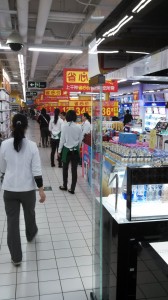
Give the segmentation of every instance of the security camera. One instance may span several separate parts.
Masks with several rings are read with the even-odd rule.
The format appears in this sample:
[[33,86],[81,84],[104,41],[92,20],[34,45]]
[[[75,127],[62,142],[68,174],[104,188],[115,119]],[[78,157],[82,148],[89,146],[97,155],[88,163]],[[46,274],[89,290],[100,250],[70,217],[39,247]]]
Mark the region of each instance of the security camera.
[[23,46],[23,41],[20,35],[17,31],[14,31],[8,38],[6,44],[10,47],[12,51],[16,51],[16,52],[21,50]]

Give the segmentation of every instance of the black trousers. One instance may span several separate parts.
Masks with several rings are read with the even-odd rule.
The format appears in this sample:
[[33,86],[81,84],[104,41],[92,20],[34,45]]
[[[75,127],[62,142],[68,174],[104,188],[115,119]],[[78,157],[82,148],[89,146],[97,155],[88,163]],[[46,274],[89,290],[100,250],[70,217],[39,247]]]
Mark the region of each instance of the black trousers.
[[77,169],[79,161],[79,155],[78,151],[70,151],[67,156],[67,161],[65,164],[63,161],[63,185],[66,189],[67,188],[68,178],[68,171],[69,163],[71,163],[72,180],[71,186],[71,190],[74,191],[76,186],[77,180]]
[[48,127],[45,127],[40,129],[41,131],[42,145],[43,147],[48,145],[48,141],[49,133]]
[[[54,165],[55,157],[55,156],[56,150],[58,154],[59,142],[61,140],[57,139],[52,139],[51,137],[51,165]],[[59,156],[58,161],[59,166],[63,165],[62,164],[61,159]]]
[[20,205],[22,205],[24,214],[25,224],[25,230],[26,236],[28,241],[31,241],[36,233],[38,229],[36,224],[35,215],[35,209],[36,197],[35,190],[31,190],[33,191],[21,192],[14,192],[4,191],[4,197],[5,209],[7,217],[7,242],[9,250],[11,255],[11,259],[15,262],[20,262],[22,259],[22,254],[19,223],[20,211]]

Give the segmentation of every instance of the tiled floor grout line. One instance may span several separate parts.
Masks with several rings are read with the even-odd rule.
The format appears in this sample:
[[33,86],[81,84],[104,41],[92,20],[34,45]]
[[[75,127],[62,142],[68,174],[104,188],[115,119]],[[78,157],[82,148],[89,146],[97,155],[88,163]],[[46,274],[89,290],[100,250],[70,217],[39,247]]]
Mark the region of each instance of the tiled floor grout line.
[[[51,237],[51,240],[53,248],[54,255],[55,259],[58,272],[58,275],[61,288],[63,300],[64,300],[63,292],[61,282],[59,271],[57,263],[56,256],[55,252],[54,245],[52,238],[52,236],[50,228],[49,221],[48,224]],[[47,217],[47,222],[48,220],[48,215]],[[46,211],[46,206],[44,206],[45,208]]]

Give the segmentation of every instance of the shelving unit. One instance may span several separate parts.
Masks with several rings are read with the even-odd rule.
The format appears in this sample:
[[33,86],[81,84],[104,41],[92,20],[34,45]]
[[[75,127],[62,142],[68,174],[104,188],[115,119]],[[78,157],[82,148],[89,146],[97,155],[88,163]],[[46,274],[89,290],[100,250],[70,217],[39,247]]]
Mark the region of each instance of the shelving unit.
[[0,89],[0,133],[2,137],[2,139],[5,139],[9,137],[11,132],[11,112],[9,100],[9,95],[6,91],[5,89]]

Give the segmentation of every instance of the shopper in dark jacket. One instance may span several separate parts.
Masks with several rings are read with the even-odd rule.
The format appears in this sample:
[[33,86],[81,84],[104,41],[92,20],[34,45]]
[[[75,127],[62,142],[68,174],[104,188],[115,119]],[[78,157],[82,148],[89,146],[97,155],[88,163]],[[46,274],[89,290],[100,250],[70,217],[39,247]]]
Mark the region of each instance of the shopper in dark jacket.
[[129,123],[133,120],[133,118],[129,111],[130,110],[126,110],[126,115],[125,113],[123,124],[124,122],[124,126]]
[[41,136],[42,140],[42,145],[43,147],[47,147],[48,145],[49,129],[50,116],[46,113],[46,109],[44,108],[42,108],[41,113],[37,120],[40,125]]

